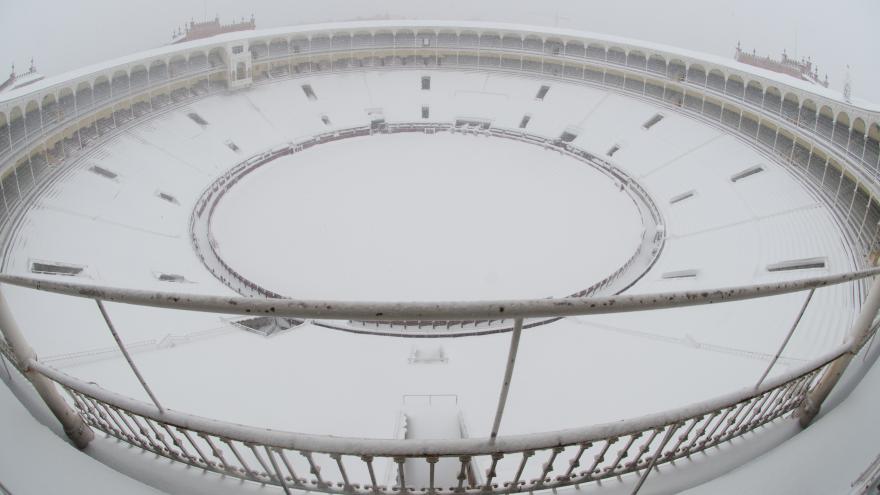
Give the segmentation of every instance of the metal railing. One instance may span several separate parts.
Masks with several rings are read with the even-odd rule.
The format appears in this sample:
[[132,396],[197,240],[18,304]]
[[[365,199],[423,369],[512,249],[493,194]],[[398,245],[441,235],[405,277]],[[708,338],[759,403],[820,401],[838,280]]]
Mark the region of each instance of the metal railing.
[[[505,314],[517,321],[492,437],[437,440],[347,438],[285,432],[234,424],[186,414],[161,407],[144,381],[143,386],[154,399],[154,405],[126,397],[61,372],[39,361],[28,347],[0,293],[0,322],[7,344],[0,351],[36,385],[74,439],[79,430],[81,447],[89,441],[81,433],[93,429],[163,457],[227,476],[277,486],[288,493],[295,488],[331,493],[392,495],[411,492],[506,493],[548,489],[625,477],[637,491],[656,466],[701,453],[712,456],[712,448],[798,411],[802,422],[808,423],[851,359],[872,335],[874,319],[880,307],[880,277],[876,278],[860,315],[847,338],[846,343],[798,367],[760,381],[758,385],[689,406],[612,423],[556,431],[496,437],[512,373],[524,317],[555,317],[649,310],[759,298],[834,285],[880,274],[880,267],[864,271],[778,283],[685,292],[604,297],[456,303],[347,303],[163,293],[0,275],[0,282],[78,297],[107,301],[160,307],[245,315],[264,314],[301,318],[356,319],[460,319]],[[49,385],[56,383],[70,396],[66,402]],[[389,479],[379,475],[386,472],[394,473]]]

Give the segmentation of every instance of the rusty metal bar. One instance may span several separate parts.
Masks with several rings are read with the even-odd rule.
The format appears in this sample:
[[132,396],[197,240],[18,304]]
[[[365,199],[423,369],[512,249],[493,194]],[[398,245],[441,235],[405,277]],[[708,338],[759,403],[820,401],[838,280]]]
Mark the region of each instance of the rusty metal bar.
[[523,325],[523,318],[516,318],[512,333],[508,357],[500,394],[491,432],[490,436],[490,440],[494,440],[497,436],[503,414],[505,408],[510,386]]

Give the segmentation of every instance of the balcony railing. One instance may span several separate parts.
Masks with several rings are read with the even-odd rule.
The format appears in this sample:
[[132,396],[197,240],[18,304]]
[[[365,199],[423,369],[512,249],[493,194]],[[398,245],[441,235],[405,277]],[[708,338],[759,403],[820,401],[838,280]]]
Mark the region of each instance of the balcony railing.
[[[699,291],[625,296],[455,303],[370,303],[229,297],[154,292],[0,275],[1,283],[96,300],[115,340],[154,403],[145,403],[67,375],[39,361],[16,324],[0,292],[0,324],[6,342],[0,349],[7,360],[28,377],[78,445],[86,446],[95,430],[165,458],[236,479],[278,486],[286,492],[308,490],[329,493],[390,495],[414,492],[441,493],[508,493],[551,489],[615,478],[629,483],[635,494],[657,466],[698,454],[712,458],[716,447],[763,426],[789,421],[793,413],[803,425],[809,423],[849,363],[876,331],[874,321],[880,307],[880,276],[876,280],[844,344],[792,370],[767,378],[775,358],[754,386],[682,408],[620,421],[565,430],[506,436],[498,436],[524,318],[555,317],[650,310],[728,302],[816,289],[880,274],[880,268],[796,281]],[[102,306],[104,301],[168,308],[246,315],[266,314],[284,317],[363,320],[450,319],[489,318],[502,313],[515,320],[507,366],[491,437],[433,440],[348,438],[285,432],[218,421],[164,408],[143,380]],[[776,355],[777,359],[797,327],[796,321]],[[393,474],[388,482],[379,474],[390,469]],[[55,383],[68,394],[65,400],[57,393]]]

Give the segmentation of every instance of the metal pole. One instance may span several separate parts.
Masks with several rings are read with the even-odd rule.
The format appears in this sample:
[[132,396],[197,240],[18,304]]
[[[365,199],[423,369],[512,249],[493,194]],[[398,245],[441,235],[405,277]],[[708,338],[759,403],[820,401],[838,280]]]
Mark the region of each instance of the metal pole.
[[506,403],[511,381],[523,325],[523,318],[516,318],[514,324],[506,368],[492,429],[490,437],[490,442],[496,439],[502,417]]
[[840,379],[850,362],[870,336],[872,325],[880,307],[880,277],[876,277],[866,298],[863,307],[847,337],[850,345],[849,351],[833,362],[813,389],[809,392],[798,412],[800,426],[806,428],[818,414],[822,404]]
[[25,376],[32,384],[37,392],[61,424],[65,433],[77,448],[84,449],[94,437],[94,433],[77,412],[62,398],[53,382],[46,377],[32,369],[30,363],[36,360],[36,354],[25,339],[12,315],[8,304],[1,290],[0,292],[0,329],[14,356]]
[[814,288],[809,291],[808,295],[801,308],[794,322],[776,354],[756,384],[754,389],[758,389],[775,364],[788,343],[798,325],[801,320],[804,313],[814,294],[816,288]]
[[669,425],[669,428],[661,443],[658,448],[657,453],[654,455],[630,495],[636,495],[642,487],[648,476],[655,466],[657,461],[663,452],[664,449],[673,435],[680,427],[681,423]]
[[158,401],[140,373],[129,354],[115,329],[104,306],[102,301],[98,299],[95,299],[101,313],[112,335],[125,358],[144,389],[161,413],[164,413],[164,409]]

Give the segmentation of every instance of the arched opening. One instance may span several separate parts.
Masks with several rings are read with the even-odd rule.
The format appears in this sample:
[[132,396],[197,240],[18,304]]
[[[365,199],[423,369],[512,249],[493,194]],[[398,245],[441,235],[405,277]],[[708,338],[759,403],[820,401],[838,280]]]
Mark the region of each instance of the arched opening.
[[10,131],[7,119],[6,114],[0,111],[0,153],[4,153],[8,151],[11,145],[10,138]]
[[[365,48],[373,46],[373,37],[371,33],[367,32],[356,32],[352,38],[352,48],[354,49]],[[292,45],[290,48],[292,49]]]
[[588,45],[586,51],[586,57],[597,60],[606,60],[606,52],[605,47],[599,44],[592,43]]
[[843,147],[846,147],[849,138],[850,128],[850,118],[846,112],[839,112],[836,118],[833,133],[833,142]]
[[703,86],[707,85],[706,84],[706,73],[705,68],[698,64],[693,64],[688,68],[687,75],[687,82]]
[[208,57],[208,63],[210,67],[215,67],[222,66],[226,57],[225,50],[221,48],[214,48],[209,52]]
[[555,38],[551,38],[544,41],[544,53],[548,55],[557,56],[563,54],[564,46],[563,41],[559,39]]
[[856,155],[860,159],[866,145],[866,122],[861,118],[857,118],[852,122],[852,127],[849,147],[848,151]]
[[770,111],[774,113],[779,113],[781,108],[782,100],[781,92],[777,88],[773,87],[768,87],[765,92],[763,105],[764,109]]
[[112,79],[111,85],[112,91],[114,95],[120,95],[126,93],[128,89],[129,85],[129,77],[127,73],[122,70],[118,70],[113,74]]
[[728,77],[726,84],[725,92],[729,95],[740,99],[744,99],[744,83],[743,79],[739,76],[734,74]]
[[18,143],[25,139],[25,124],[23,115],[21,109],[18,107],[14,107],[10,113],[9,122],[11,141],[13,147]]
[[875,122],[870,125],[867,135],[866,146],[865,161],[877,170],[880,170],[880,124]]
[[[425,30],[426,31],[420,31],[416,33],[416,43],[417,47],[425,49],[432,48],[436,46],[436,36],[434,32]],[[353,46],[355,45],[355,39],[352,40]],[[499,47],[500,45],[500,36],[498,39]]]
[[707,85],[708,87],[720,92],[724,92],[725,84],[725,79],[723,73],[719,70],[713,69],[709,71],[707,78]]
[[674,59],[668,63],[668,78],[678,81],[684,81],[686,77],[687,73],[687,69],[685,64],[682,60]]
[[90,108],[94,102],[93,100],[92,89],[88,82],[85,81],[80,83],[77,87],[75,95],[75,101],[77,110],[81,112],[86,109]]
[[32,100],[27,103],[25,113],[25,120],[27,132],[29,136],[34,136],[40,134],[41,130],[41,116],[39,103],[36,100]]
[[184,74],[188,71],[188,65],[186,59],[183,55],[176,55],[171,58],[169,63],[170,77],[174,78],[180,76]]
[[147,86],[148,82],[148,72],[145,66],[141,65],[133,67],[130,73],[130,84],[133,89],[137,89],[142,88]]
[[576,41],[571,41],[565,44],[565,54],[568,56],[583,58],[585,55],[585,47],[583,43]]
[[154,82],[168,79],[168,72],[166,63],[162,60],[155,60],[150,64],[149,71],[149,78],[151,82]]
[[755,81],[749,81],[745,89],[745,100],[750,103],[751,103],[760,107],[762,105],[764,93],[763,86],[759,82]]
[[75,114],[75,98],[73,92],[70,88],[63,88],[59,93],[58,101],[59,111],[59,120],[62,120]]
[[415,45],[415,32],[408,30],[402,30],[395,33],[395,46],[405,48],[413,48]]
[[[262,58],[266,58],[268,55],[268,47],[266,43],[261,41],[258,41],[253,43],[249,44],[249,50],[254,60],[258,60]],[[322,40],[326,39],[326,45],[322,48],[329,48],[329,38],[323,37],[322,36]],[[313,42],[315,41],[313,38]]]
[[666,74],[667,70],[667,66],[665,58],[661,56],[656,54],[652,54],[648,60],[647,66],[649,71],[661,74]]
[[543,52],[543,41],[536,36],[530,35],[531,36],[526,36],[523,42],[523,49],[536,52]]
[[[344,32],[342,33],[334,33],[331,39],[331,46],[335,49],[350,49],[352,44],[351,34]],[[286,40],[277,40],[285,44],[284,45],[278,44],[275,46],[275,50],[273,52],[273,46],[276,42],[276,40],[272,40],[269,45],[270,55],[273,56],[282,56],[287,54],[287,47]]]
[[208,59],[207,55],[203,52],[191,53],[188,60],[188,67],[190,72],[195,72],[203,70],[208,67]]
[[607,59],[609,62],[621,65],[626,65],[626,55],[623,49],[616,47],[610,47],[607,53]]
[[832,109],[828,106],[822,106],[817,117],[817,130],[819,134],[828,139],[830,139],[832,135],[834,119],[834,115]]
[[104,76],[99,76],[95,81],[93,88],[93,95],[95,103],[98,103],[109,99],[111,95],[110,84],[108,77]]
[[796,94],[790,93],[786,93],[782,102],[782,116],[792,122],[797,122],[799,111],[799,100]]
[[247,76],[247,68],[245,62],[238,62],[236,66],[236,80],[241,80],[246,78]]
[[58,121],[58,107],[56,99],[53,94],[45,95],[41,103],[41,109],[44,127],[53,124]]
[[805,99],[801,105],[799,120],[801,126],[812,129],[816,127],[817,112],[816,103],[809,99]]
[[645,54],[637,50],[633,50],[628,53],[627,58],[627,66],[642,69],[647,70],[647,60]]
[[502,47],[512,49],[521,50],[523,45],[523,40],[521,36],[517,34],[513,33],[507,33],[502,35]]

